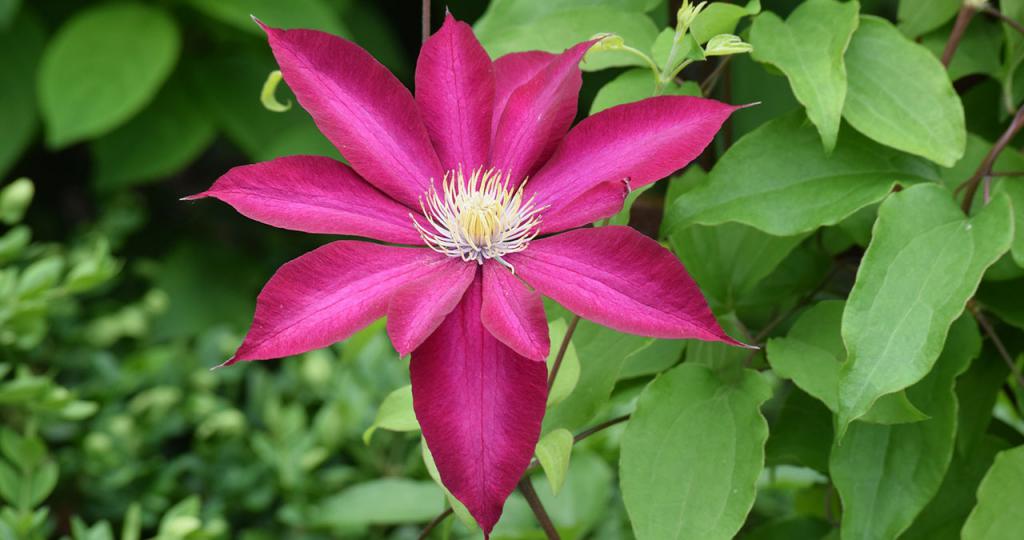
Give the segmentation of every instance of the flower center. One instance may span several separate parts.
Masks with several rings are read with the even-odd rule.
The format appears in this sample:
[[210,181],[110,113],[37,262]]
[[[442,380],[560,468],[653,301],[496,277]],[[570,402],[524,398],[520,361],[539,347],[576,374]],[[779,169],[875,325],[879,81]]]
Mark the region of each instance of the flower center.
[[546,207],[535,208],[533,199],[523,202],[523,190],[525,182],[517,188],[511,188],[510,174],[491,169],[485,171],[482,167],[475,170],[467,179],[460,168],[445,173],[440,193],[433,183],[420,202],[427,225],[423,225],[413,217],[413,225],[430,248],[445,255],[481,264],[488,259],[493,259],[510,268],[501,256],[525,250],[538,231],[540,214]]

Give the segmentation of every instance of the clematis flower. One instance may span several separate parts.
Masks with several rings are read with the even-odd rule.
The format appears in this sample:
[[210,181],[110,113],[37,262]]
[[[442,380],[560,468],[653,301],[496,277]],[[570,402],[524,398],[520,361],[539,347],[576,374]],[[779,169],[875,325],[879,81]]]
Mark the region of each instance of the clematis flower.
[[388,335],[400,355],[411,354],[410,371],[416,416],[445,486],[489,533],[532,457],[545,411],[549,339],[541,295],[548,296],[576,314],[616,330],[660,338],[691,338],[736,344],[717,324],[698,288],[677,258],[655,241],[626,226],[586,227],[621,210],[627,192],[670,175],[700,154],[735,107],[711,100],[675,96],[657,97],[604,110],[570,128],[577,111],[581,59],[593,42],[583,42],[559,54],[526,51],[491,60],[467,25],[448,16],[441,29],[422,46],[415,74],[415,97],[370,54],[349,41],[317,31],[264,28],[285,80],[320,129],[352,166],[325,157],[295,156],[234,168],[193,199],[213,196],[248,217],[283,229],[369,238],[375,242],[347,239],[332,242],[281,266],[258,296],[254,320],[240,348],[227,363],[285,357],[339,342],[374,320],[386,315]]

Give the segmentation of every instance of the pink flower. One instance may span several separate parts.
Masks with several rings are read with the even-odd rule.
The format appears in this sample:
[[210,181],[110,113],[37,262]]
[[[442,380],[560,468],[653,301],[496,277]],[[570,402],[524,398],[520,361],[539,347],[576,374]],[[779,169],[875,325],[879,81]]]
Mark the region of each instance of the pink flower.
[[387,315],[387,331],[398,353],[411,355],[410,370],[416,414],[443,481],[488,533],[495,526],[505,501],[531,460],[545,410],[549,336],[540,294],[547,295],[580,316],[624,332],[660,338],[689,338],[736,343],[720,329],[698,288],[677,258],[655,241],[627,227],[584,227],[619,211],[627,192],[674,173],[700,154],[735,107],[701,98],[665,96],[615,107],[589,117],[570,130],[581,82],[579,62],[593,42],[583,42],[560,54],[533,52],[510,54],[492,62],[468,26],[448,16],[442,28],[424,44],[416,67],[416,98],[390,73],[356,44],[318,31],[264,28],[287,83],[323,133],[351,163],[351,167],[325,157],[295,156],[234,168],[194,198],[213,197],[228,203],[246,216],[273,226],[306,232],[361,236],[383,243],[340,239],[283,265],[259,294],[254,321],[242,345],[226,364],[293,355],[339,342],[374,320]]

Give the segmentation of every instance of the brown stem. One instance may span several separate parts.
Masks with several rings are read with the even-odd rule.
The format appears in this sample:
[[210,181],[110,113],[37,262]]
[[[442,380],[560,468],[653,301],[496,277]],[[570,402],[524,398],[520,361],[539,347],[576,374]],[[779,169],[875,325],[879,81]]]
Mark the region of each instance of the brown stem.
[[631,414],[626,414],[621,416],[611,419],[586,429],[575,435],[573,443],[575,444],[596,433],[615,425],[626,421],[630,418]]
[[719,79],[724,72],[726,67],[731,60],[732,56],[724,56],[718,63],[714,70],[700,84],[701,95],[707,97],[714,88]]
[[1011,123],[989,151],[973,175],[966,181],[957,187],[957,191],[964,189],[965,193],[962,205],[964,213],[969,214],[975,195],[980,184],[985,177],[990,174],[996,160],[1000,154],[1009,144],[1011,140],[1024,126],[1024,106],[1017,110]]
[[1000,356],[1009,368],[1015,380],[1020,387],[1024,390],[1024,375],[1017,366],[1009,352],[991,324],[985,316],[980,308],[975,303],[971,302],[968,307],[971,312],[979,324],[992,341],[996,349]]
[[449,516],[453,513],[453,508],[448,507],[429,522],[418,537],[418,540],[425,540],[433,530],[435,528],[440,524]]
[[948,67],[971,20],[978,10],[967,3],[964,3],[959,12],[942,54],[941,59],[942,64]]
[[422,20],[421,24],[422,36],[422,42],[425,43],[430,36],[431,24],[431,0],[422,0]]
[[981,9],[981,11],[988,15],[992,16],[999,19],[1009,25],[1022,34],[1024,34],[1024,25],[1009,17],[993,7],[986,4]]
[[989,173],[989,176],[996,177],[1019,177],[1024,176],[1024,171],[993,171]]
[[518,486],[520,490],[530,507],[549,540],[560,540],[560,537],[531,483],[530,479],[524,476],[520,481]]
[[579,315],[574,315],[569,324],[557,354],[548,379],[548,386],[549,392],[553,385],[565,355],[572,336],[580,320]]

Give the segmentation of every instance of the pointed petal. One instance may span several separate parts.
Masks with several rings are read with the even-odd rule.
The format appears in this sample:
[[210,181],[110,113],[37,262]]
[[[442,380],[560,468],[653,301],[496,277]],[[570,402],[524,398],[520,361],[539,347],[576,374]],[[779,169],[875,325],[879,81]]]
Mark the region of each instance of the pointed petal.
[[527,51],[507,54],[494,61],[495,85],[494,104],[491,136],[493,141],[502,114],[505,110],[507,103],[513,92],[529,81],[549,64],[557,55],[542,51]]
[[403,356],[410,353],[422,344],[459,302],[476,275],[479,264],[472,262],[465,262],[460,259],[446,257],[447,261],[434,266],[430,271],[399,289],[392,297],[387,313],[387,331],[394,347]]
[[[633,190],[665,177],[682,168],[698,156],[713,139],[722,124],[737,107],[707,99],[684,96],[661,96],[610,108],[586,118],[571,130],[551,158],[527,184],[527,195],[536,194],[537,205],[551,205],[545,213],[545,219],[560,223],[560,227],[578,226],[594,221],[593,217],[572,202],[575,198],[600,184],[615,181],[627,181]],[[561,212],[581,213],[575,224],[565,217],[552,217]],[[552,228],[542,222],[542,232],[557,232]],[[612,211],[598,217],[610,217]]]
[[738,344],[720,328],[698,287],[679,260],[654,240],[628,227],[610,226],[575,230],[532,242],[528,249],[505,257],[516,269],[517,274],[543,294],[550,297],[582,317],[623,332],[668,339],[689,338]]
[[320,130],[338,149],[360,175],[379,189],[407,206],[418,209],[418,198],[426,191],[431,178],[442,179],[443,172],[412,95],[389,71],[362,48],[344,39],[321,32],[309,30],[283,30],[263,26],[284,78],[302,106],[313,118]]
[[422,239],[413,227],[409,209],[374,188],[343,163],[322,156],[291,156],[255,164],[235,167],[219,178],[208,191],[185,198],[189,200],[212,197],[225,202],[250,219],[281,228],[319,234],[335,234],[360,236],[388,242],[422,245]]
[[428,39],[421,47],[415,75],[416,100],[443,168],[450,171],[460,166],[468,172],[487,163],[490,146],[490,127],[495,85],[493,66],[489,56],[477,40],[469,26],[448,14],[440,30]]
[[481,317],[484,326],[499,340],[507,346],[521,355],[536,361],[546,361],[550,347],[547,322],[541,297],[536,291],[531,290],[521,281],[510,273],[508,269],[492,261],[483,265],[483,295]]
[[547,392],[545,364],[522,357],[494,338],[480,323],[482,287],[478,278],[456,308],[432,336],[412,354],[410,369],[415,412],[445,487],[465,505],[487,535],[500,517],[505,501],[530,463],[541,428]]
[[511,172],[514,180],[518,182],[530,175],[550,156],[571,125],[576,115],[578,96],[582,80],[579,63],[585,53],[594,42],[589,41],[578,44],[559,55],[534,77],[514,91],[509,98],[498,124],[491,152],[491,165],[505,172]]
[[438,265],[446,263],[449,258],[425,248],[403,248],[356,241],[337,241],[318,248],[283,265],[269,281],[258,296],[255,317],[242,345],[227,365],[240,361],[278,358],[324,347],[344,339],[359,329],[385,314],[389,300],[395,291]]

